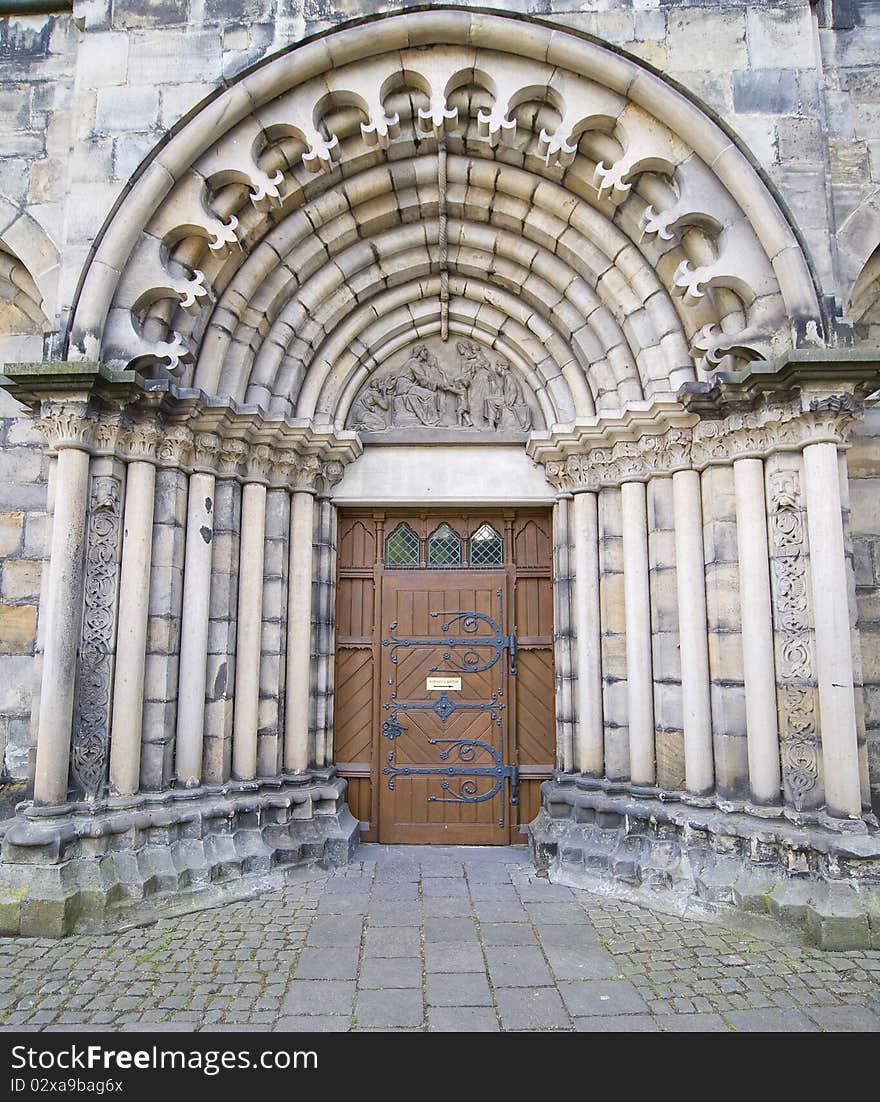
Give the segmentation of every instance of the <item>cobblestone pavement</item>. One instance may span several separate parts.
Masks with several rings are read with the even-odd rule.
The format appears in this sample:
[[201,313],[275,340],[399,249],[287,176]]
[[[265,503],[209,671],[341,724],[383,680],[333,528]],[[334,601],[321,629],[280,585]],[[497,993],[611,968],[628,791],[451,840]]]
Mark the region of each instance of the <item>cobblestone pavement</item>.
[[330,874],[314,869],[283,889],[246,902],[163,921],[114,936],[76,936],[61,940],[0,938],[0,1019],[5,1030],[95,1030],[418,1031],[880,1031],[880,951],[831,953],[755,938],[712,924],[674,918],[602,896],[551,884],[535,876],[524,849],[391,847],[363,845],[354,864]]

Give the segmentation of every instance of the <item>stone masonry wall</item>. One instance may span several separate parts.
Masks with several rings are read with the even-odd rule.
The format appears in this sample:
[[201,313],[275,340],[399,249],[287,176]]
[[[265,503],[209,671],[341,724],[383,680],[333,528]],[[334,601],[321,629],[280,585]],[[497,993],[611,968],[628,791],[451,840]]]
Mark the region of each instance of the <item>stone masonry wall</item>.
[[[45,330],[16,341],[13,323],[0,313],[0,360],[61,354],[68,315],[85,262],[106,217],[146,156],[198,103],[254,63],[304,38],[358,17],[404,10],[411,5],[395,0],[74,0],[73,13],[0,18],[0,245],[32,269],[56,252],[61,260],[40,281]],[[480,6],[535,17],[592,35],[653,65],[698,98],[740,137],[794,216],[833,314],[845,309],[859,273],[880,237],[880,0],[786,0],[772,5],[734,0],[484,0]],[[46,459],[31,429],[17,418],[15,405],[0,394],[0,731],[7,769],[22,776],[26,768],[40,563],[44,552]],[[867,732],[875,771],[880,768],[880,518],[869,482],[877,451],[864,443],[852,451],[853,533],[863,643]]]

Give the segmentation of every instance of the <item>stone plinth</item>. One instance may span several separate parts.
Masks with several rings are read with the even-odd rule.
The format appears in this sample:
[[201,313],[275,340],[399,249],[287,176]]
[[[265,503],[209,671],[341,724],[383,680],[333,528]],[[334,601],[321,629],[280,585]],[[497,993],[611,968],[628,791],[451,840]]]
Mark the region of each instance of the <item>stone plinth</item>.
[[90,805],[85,803],[47,809],[27,806],[6,826],[0,868],[0,933],[6,935],[59,936],[76,931],[108,931],[242,898],[283,884],[290,871],[312,864],[330,868],[348,861],[357,843],[358,827],[344,800],[346,782],[329,769],[297,776],[120,798]]
[[638,903],[684,914],[737,910],[799,927],[808,940],[827,950],[880,948],[880,832],[870,826],[864,833],[832,830],[817,824],[798,825],[783,819],[763,819],[749,814],[693,807],[667,799],[643,798],[579,777],[561,774],[542,785],[543,807],[528,829],[533,861],[556,883],[624,896]]

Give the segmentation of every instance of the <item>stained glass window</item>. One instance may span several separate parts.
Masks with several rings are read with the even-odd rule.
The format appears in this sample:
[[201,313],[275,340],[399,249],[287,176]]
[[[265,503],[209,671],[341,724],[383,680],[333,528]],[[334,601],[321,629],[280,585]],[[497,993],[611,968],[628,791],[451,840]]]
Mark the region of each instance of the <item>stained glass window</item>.
[[428,539],[428,566],[433,567],[452,568],[462,566],[462,540],[448,524],[442,523]]
[[406,524],[401,524],[387,537],[385,561],[387,566],[399,568],[416,568],[420,566],[419,555],[419,539],[415,532]]
[[497,567],[503,565],[504,558],[503,549],[503,539],[489,523],[483,525],[470,537],[470,566],[475,567]]

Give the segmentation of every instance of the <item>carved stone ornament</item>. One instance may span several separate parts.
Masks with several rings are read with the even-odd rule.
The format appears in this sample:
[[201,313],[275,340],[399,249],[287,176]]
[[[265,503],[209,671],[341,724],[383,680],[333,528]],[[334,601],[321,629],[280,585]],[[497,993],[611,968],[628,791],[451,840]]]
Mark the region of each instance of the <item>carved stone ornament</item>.
[[393,358],[392,363],[377,370],[359,392],[352,406],[347,426],[369,434],[399,429],[457,429],[466,431],[527,433],[542,422],[535,400],[526,390],[506,359],[473,341],[459,340],[454,345],[431,340],[414,344]]
[[84,610],[78,662],[71,749],[71,769],[74,780],[87,798],[93,799],[100,795],[106,779],[108,758],[111,697],[121,516],[120,480],[111,476],[94,476],[91,483],[86,541],[86,566],[84,582]]
[[616,486],[626,481],[643,480],[655,475],[668,474],[691,467],[691,429],[674,427],[661,434],[645,435],[635,441],[619,441],[612,447],[596,447],[583,452],[570,455],[562,460],[553,460],[545,463],[545,473],[549,482],[562,492],[594,491],[606,486]]
[[818,785],[820,753],[813,682],[813,665],[808,606],[808,591],[804,550],[804,532],[799,474],[795,471],[781,471],[771,474],[769,482],[771,560],[778,662],[777,673],[780,709],[780,746],[783,783],[788,799],[799,812],[809,794]]
[[42,402],[39,419],[35,422],[35,426],[52,449],[71,447],[89,450],[94,442],[96,423],[86,403],[67,404],[55,402]]

